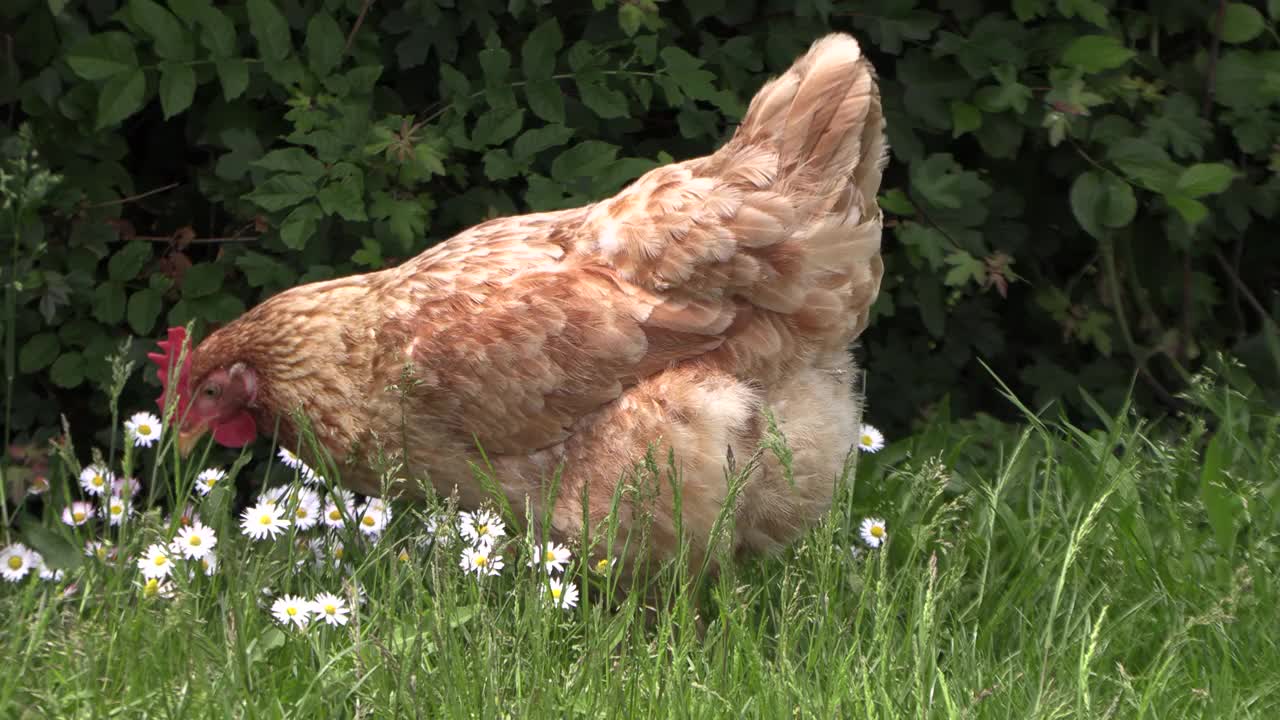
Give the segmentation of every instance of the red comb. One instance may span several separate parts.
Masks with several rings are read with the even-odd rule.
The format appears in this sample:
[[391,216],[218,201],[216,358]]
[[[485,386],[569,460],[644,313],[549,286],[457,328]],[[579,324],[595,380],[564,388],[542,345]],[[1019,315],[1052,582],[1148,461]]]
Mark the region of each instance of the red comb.
[[[185,327],[170,327],[167,333],[167,340],[158,341],[157,345],[161,349],[162,353],[149,353],[147,357],[158,366],[157,377],[165,390],[156,401],[163,413],[165,402],[169,389],[169,374],[175,369],[187,338]],[[175,390],[178,399],[177,414],[181,417],[185,411],[188,400],[186,389],[192,353],[188,349],[179,372],[179,387]]]

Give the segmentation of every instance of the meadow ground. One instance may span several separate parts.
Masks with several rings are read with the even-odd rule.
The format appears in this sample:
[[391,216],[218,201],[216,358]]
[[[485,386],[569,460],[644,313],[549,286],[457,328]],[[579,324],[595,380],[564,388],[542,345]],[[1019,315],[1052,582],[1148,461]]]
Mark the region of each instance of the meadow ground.
[[[1253,405],[1248,386],[1200,377],[1187,394],[1192,412],[1150,423],[1124,412],[1089,431],[1028,412],[1023,426],[939,418],[874,455],[864,454],[841,481],[834,509],[823,523],[779,557],[728,564],[718,577],[702,582],[671,569],[661,580],[653,610],[634,592],[608,607],[599,597],[610,576],[571,558],[558,579],[566,606],[570,584],[582,594],[571,609],[550,601],[548,574],[525,563],[524,538],[499,537],[485,569],[504,556],[498,576],[480,575],[457,517],[445,508],[344,506],[345,529],[324,530],[325,504],[303,491],[274,497],[289,516],[320,512],[316,529],[294,521],[272,540],[273,519],[252,528],[267,539],[246,536],[229,485],[287,487],[297,474],[275,461],[233,467],[206,495],[193,487],[200,465],[181,467],[165,443],[114,454],[114,470],[143,478],[132,516],[117,526],[99,518],[77,525],[62,522],[62,511],[83,494],[94,510],[104,503],[69,481],[23,505],[29,521],[4,542],[23,540],[43,551],[48,565],[72,565],[58,579],[40,580],[37,566],[15,582],[0,582],[0,717],[499,717],[1271,718],[1280,716],[1280,545],[1280,414]],[[196,556],[190,530],[148,503],[187,496],[216,541],[214,568],[170,554],[164,570],[148,547],[177,538]],[[888,541],[874,549],[862,538],[860,523],[870,515],[886,519]],[[289,600],[325,593],[330,616],[299,623],[314,607]],[[468,537],[495,533],[473,517]],[[80,551],[90,539],[109,543],[86,555]],[[148,586],[143,571],[167,577]]]

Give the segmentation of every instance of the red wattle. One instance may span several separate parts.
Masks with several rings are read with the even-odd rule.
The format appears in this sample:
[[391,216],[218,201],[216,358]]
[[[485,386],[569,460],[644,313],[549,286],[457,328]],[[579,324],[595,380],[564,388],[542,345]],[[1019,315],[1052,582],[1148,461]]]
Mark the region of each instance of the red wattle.
[[227,421],[213,426],[212,433],[214,440],[225,447],[232,448],[238,448],[249,444],[257,437],[256,421],[247,411],[243,411]]

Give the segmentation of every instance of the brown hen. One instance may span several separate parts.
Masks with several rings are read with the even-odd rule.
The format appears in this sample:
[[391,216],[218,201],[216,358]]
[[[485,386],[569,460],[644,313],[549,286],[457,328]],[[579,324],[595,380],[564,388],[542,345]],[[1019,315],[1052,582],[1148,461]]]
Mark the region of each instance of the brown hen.
[[[512,508],[550,519],[550,534],[564,540],[582,537],[584,519],[598,532],[622,483],[636,483],[635,464],[652,451],[662,465],[673,456],[680,486],[683,533],[697,559],[706,553],[713,522],[726,503],[726,455],[744,460],[757,453],[770,410],[793,452],[789,479],[774,456],[765,453],[731,508],[733,550],[760,551],[787,544],[826,510],[857,431],[859,412],[849,347],[865,327],[881,281],[881,213],[875,201],[886,156],[882,111],[872,66],[850,36],[823,37],[783,75],[761,88],[732,139],[714,154],[654,169],[610,199],[576,209],[497,219],[476,226],[392,269],[297,287],[273,297],[216,331],[190,352],[179,390],[184,445],[208,430],[224,445],[238,446],[277,429],[288,448],[299,442],[295,411],[307,416],[316,437],[340,467],[342,483],[359,492],[419,494],[426,483],[470,509],[486,500],[472,467],[489,465]],[[620,494],[618,531],[624,535],[645,521],[648,558],[665,559],[677,545],[672,478],[662,477]],[[380,482],[387,458],[399,467],[389,488]],[[548,501],[548,486],[561,471],[558,494]]]

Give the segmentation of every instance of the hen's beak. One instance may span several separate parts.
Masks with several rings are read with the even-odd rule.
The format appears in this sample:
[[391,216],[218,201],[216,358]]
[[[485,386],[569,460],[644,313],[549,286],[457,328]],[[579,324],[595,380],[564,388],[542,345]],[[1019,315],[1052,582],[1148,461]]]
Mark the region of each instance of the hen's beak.
[[194,428],[183,428],[179,431],[177,443],[180,453],[183,458],[187,457],[200,439],[207,431],[207,427],[202,424]]

